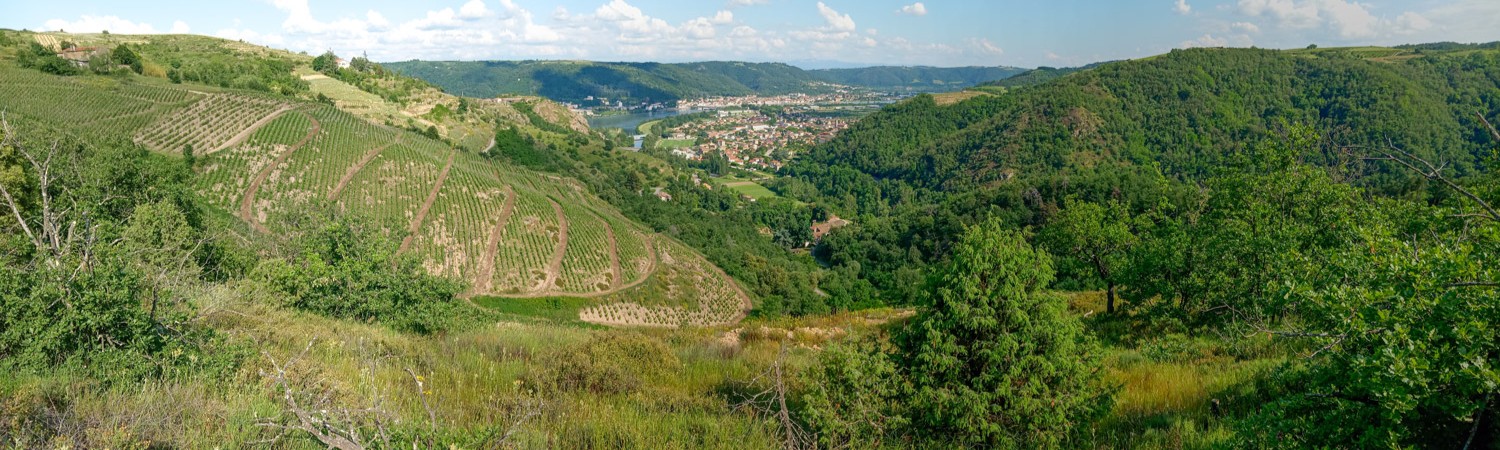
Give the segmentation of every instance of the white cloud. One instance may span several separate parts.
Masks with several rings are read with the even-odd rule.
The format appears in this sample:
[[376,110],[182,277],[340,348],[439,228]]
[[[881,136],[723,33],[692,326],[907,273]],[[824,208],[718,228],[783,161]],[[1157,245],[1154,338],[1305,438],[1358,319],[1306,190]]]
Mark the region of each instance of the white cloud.
[[732,11],[722,10],[716,13],[714,17],[710,18],[709,22],[716,25],[724,25],[732,23],[734,19]]
[[129,21],[116,16],[104,16],[82,15],[77,21],[69,21],[61,19],[54,19],[44,22],[43,29],[49,30],[62,30],[77,33],[95,33],[103,31],[120,34],[156,34],[160,32],[149,24]]
[[733,7],[750,6],[766,4],[770,1],[768,0],[728,0],[727,6],[732,8]]
[[1216,47],[1227,47],[1229,44],[1228,40],[1221,37],[1216,37],[1209,34],[1205,34],[1197,39],[1182,42],[1179,47],[1183,48]]
[[459,17],[466,19],[475,19],[482,18],[491,14],[491,12],[487,7],[482,0],[471,0],[460,7],[459,13]]
[[1236,31],[1247,33],[1259,33],[1260,29],[1257,25],[1247,22],[1235,22],[1230,25],[1230,28]]
[[389,20],[380,13],[370,9],[366,14],[366,20],[373,29],[381,29],[390,26]]
[[186,22],[178,20],[174,21],[169,33],[174,34],[185,34],[190,33],[190,28]]
[[1178,14],[1185,15],[1189,14],[1193,8],[1184,0],[1177,0],[1174,6],[1174,9]]
[[971,39],[971,43],[980,53],[996,56],[1004,54],[1004,50],[988,39],[982,38],[978,39]]
[[1423,16],[1414,12],[1407,12],[1397,17],[1394,23],[1394,31],[1399,34],[1408,35],[1424,31],[1432,27],[1432,22]]
[[595,16],[603,20],[613,22],[622,30],[633,33],[661,32],[666,31],[671,27],[663,20],[647,16],[638,8],[622,0],[613,0],[608,3],[599,7],[595,12]]
[[[1393,20],[1377,16],[1371,12],[1371,5],[1352,0],[1239,0],[1238,4],[1240,13],[1256,17],[1268,17],[1276,20],[1275,25],[1290,29],[1306,29],[1325,28],[1336,33],[1338,37],[1347,40],[1375,38],[1414,34],[1432,27],[1433,22],[1424,15],[1409,11],[1402,13]],[[1466,5],[1467,11],[1471,15],[1480,14],[1478,5]],[[1500,3],[1491,1],[1487,3],[1500,14],[1500,8],[1493,8]],[[1461,2],[1483,2],[1486,0],[1461,0]]]
[[1314,0],[1306,1],[1300,4],[1293,0],[1240,0],[1238,4],[1241,12],[1251,16],[1267,16],[1272,17],[1280,21],[1281,25],[1293,28],[1309,28],[1317,26],[1321,21],[1319,14],[1319,9]]
[[818,7],[819,13],[833,30],[846,32],[855,30],[857,26],[849,14],[842,14],[819,1],[816,6]]
[[925,6],[922,2],[916,2],[912,4],[903,6],[896,12],[914,16],[924,16],[927,14],[927,10]]
[[1323,12],[1327,14],[1329,23],[1345,38],[1365,38],[1372,37],[1377,35],[1376,27],[1380,22],[1378,18],[1369,12],[1364,5],[1340,0],[1323,0],[1319,2]]

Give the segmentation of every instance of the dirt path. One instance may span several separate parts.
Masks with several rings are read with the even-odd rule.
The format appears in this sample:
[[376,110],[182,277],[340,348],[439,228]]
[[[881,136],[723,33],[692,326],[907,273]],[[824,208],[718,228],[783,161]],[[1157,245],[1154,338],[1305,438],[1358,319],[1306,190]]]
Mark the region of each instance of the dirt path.
[[495,147],[497,143],[495,138],[493,137],[492,137],[488,144],[486,148],[479,153],[484,153],[488,152]]
[[398,134],[397,137],[391,142],[373,149],[368,152],[358,161],[347,170],[345,175],[340,179],[334,188],[327,196],[327,201],[332,201],[336,199],[359,172],[385,149],[400,142],[403,136]]
[[448,177],[454,161],[457,151],[453,149],[432,189],[415,216],[409,227],[409,233],[404,239],[398,250],[398,253],[404,253],[410,246],[420,229],[425,218],[431,207],[436,200],[444,183]]
[[623,273],[619,258],[618,244],[613,230],[613,226],[602,218],[597,213],[589,212],[596,220],[604,224],[605,233],[609,248],[609,253],[612,281],[610,290],[618,290],[623,283]]
[[497,221],[489,237],[484,256],[480,264],[474,289],[476,293],[488,291],[492,287],[495,262],[501,236],[514,211],[516,194],[510,185],[505,186],[507,196]]
[[566,217],[560,205],[554,200],[550,198],[548,199],[552,206],[559,223],[559,235],[555,250],[546,272],[546,278],[532,291],[536,292],[545,292],[555,285],[557,279],[560,275],[561,266],[564,258],[565,252],[568,242],[568,235],[569,225]]
[[[259,129],[283,114],[294,109],[294,105],[287,105],[272,112],[230,138],[228,141],[204,153],[204,155],[215,153],[224,149],[232,147],[241,143]],[[313,120],[311,116],[303,113],[306,116],[318,126],[316,120]]]
[[302,147],[321,131],[321,123],[305,112],[297,111],[306,117],[313,125],[307,134],[298,142],[279,155],[275,161],[260,171],[247,189],[242,199],[240,210],[240,216],[256,230],[263,233],[270,233],[268,229],[255,218],[253,212],[255,199],[260,187],[273,171],[286,161],[294,152]]

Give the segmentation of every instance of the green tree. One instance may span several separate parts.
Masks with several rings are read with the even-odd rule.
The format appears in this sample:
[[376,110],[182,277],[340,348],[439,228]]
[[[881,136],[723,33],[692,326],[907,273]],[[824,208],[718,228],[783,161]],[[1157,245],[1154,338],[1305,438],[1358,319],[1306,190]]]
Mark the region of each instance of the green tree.
[[326,52],[314,58],[311,64],[313,70],[320,72],[327,73],[338,69],[337,61],[338,57],[331,51],[326,51]]
[[173,204],[165,202],[137,206],[122,234],[122,246],[130,266],[145,288],[151,318],[155,321],[159,304],[170,299],[181,288],[196,280],[202,271],[194,255],[200,244],[197,232],[187,223],[187,217]]
[[1107,312],[1115,313],[1116,289],[1127,261],[1126,257],[1137,240],[1131,229],[1130,213],[1123,203],[1114,200],[1102,205],[1085,201],[1071,200],[1044,229],[1043,237],[1052,253],[1060,256],[1067,266],[1081,266],[1106,285],[1107,297]]
[[196,164],[196,158],[194,149],[191,143],[184,146],[182,152],[182,156],[186,167],[190,170],[194,168]]
[[143,62],[138,54],[127,45],[122,44],[111,50],[111,56],[116,64],[129,66],[132,70],[138,74],[142,73],[143,67]]
[[1065,300],[1044,291],[1053,277],[1051,257],[1032,247],[1018,231],[1007,231],[999,220],[993,219],[967,229],[954,249],[951,263],[935,274],[928,288],[932,305],[920,313],[912,325],[898,337],[906,372],[915,390],[910,399],[913,434],[933,444],[985,448],[1057,447],[1071,432],[1108,410],[1111,391],[1099,385],[1099,346],[1085,331],[1080,321],[1068,312]]

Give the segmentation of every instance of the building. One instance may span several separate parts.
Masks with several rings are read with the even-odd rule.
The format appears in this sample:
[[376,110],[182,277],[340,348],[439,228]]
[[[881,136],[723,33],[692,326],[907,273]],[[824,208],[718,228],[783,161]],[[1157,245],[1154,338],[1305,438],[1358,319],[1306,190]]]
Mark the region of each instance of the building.
[[835,229],[843,227],[852,223],[835,215],[830,215],[829,219],[823,222],[814,223],[811,227],[812,236],[815,243],[820,240],[825,236]]

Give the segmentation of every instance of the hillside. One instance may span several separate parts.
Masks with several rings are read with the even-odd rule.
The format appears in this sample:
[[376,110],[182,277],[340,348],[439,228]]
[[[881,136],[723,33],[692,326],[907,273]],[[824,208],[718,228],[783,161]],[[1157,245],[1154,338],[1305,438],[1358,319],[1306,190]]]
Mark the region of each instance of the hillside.
[[821,89],[819,80],[798,68],[778,63],[709,62],[674,64],[646,63],[618,63],[573,61],[422,61],[389,62],[384,65],[400,73],[425,80],[456,94],[484,98],[518,95],[535,95],[558,101],[598,107],[601,98],[632,105],[642,103],[670,103],[683,98],[812,92]]
[[1041,67],[1014,74],[1008,77],[989,80],[976,84],[975,87],[995,87],[1014,88],[1041,84],[1066,75],[1100,66],[1109,62],[1101,62],[1078,67],[1066,68]]
[[[733,322],[750,309],[750,299],[734,282],[687,247],[630,221],[574,180],[531,171],[482,156],[474,149],[465,149],[400,126],[392,127],[370,119],[429,116],[397,109],[396,103],[380,99],[318,77],[290,77],[296,66],[287,66],[287,79],[312,82],[290,92],[294,95],[168,80],[132,74],[59,76],[6,66],[0,67],[0,108],[10,117],[42,123],[94,141],[130,141],[165,155],[194,154],[196,174],[192,183],[206,202],[240,218],[258,235],[297,235],[301,216],[325,205],[373,220],[429,273],[463,281],[470,296],[587,298],[582,317],[600,323],[668,326]],[[474,105],[467,113],[523,131],[538,141],[576,139],[575,123],[565,110],[544,100],[532,99],[505,104]],[[418,93],[404,96],[406,108],[423,108],[451,97]],[[168,46],[151,38],[113,35],[106,38],[158,50]],[[229,52],[238,43],[196,38],[202,48],[218,41]],[[304,100],[302,96],[328,93],[332,104]],[[152,65],[170,53],[140,52]],[[439,119],[453,134],[465,121]],[[61,35],[55,38],[87,42],[88,36]],[[494,123],[478,135],[493,136]],[[57,108],[61,101],[75,106]]]
[[1026,69],[1011,67],[982,67],[978,66],[962,67],[892,66],[879,66],[860,68],[810,70],[809,73],[822,80],[837,84],[864,87],[881,90],[924,92],[940,92],[951,91],[973,86],[986,82],[1005,79],[1027,71]]

